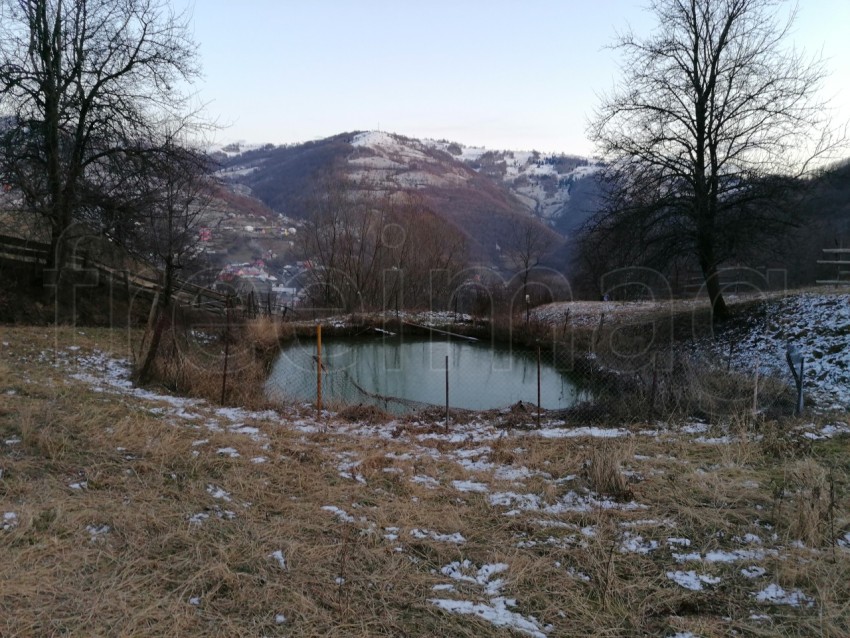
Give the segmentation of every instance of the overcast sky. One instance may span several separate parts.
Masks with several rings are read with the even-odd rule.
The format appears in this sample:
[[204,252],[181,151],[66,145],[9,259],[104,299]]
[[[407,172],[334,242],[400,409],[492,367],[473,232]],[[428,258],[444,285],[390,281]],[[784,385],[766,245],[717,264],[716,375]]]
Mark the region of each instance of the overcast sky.
[[[581,154],[593,153],[584,131],[599,92],[610,88],[619,75],[616,53],[605,48],[618,32],[631,26],[636,33],[649,33],[654,23],[644,8],[648,0],[233,0],[194,0],[190,8],[205,75],[196,88],[209,116],[228,126],[216,135],[218,142],[237,141],[283,143],[302,142],[352,130],[381,130],[418,138],[431,137],[495,149],[554,151]],[[822,52],[833,75],[826,87],[843,122],[850,118],[850,0],[801,0],[793,42],[811,54]],[[178,8],[190,0],[173,0]]]

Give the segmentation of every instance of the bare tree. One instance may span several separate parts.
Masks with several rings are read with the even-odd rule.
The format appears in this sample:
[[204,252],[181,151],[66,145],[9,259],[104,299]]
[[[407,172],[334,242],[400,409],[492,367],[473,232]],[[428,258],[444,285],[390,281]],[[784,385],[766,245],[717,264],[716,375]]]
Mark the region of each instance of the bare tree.
[[368,199],[356,183],[339,174],[324,174],[316,180],[313,190],[306,205],[308,218],[303,232],[299,233],[300,251],[303,257],[311,263],[311,298],[329,307],[340,306],[350,311],[363,304],[364,289],[371,283],[369,273],[378,268],[377,257],[380,250],[380,230],[381,214],[375,212]]
[[170,312],[178,273],[197,257],[200,227],[205,221],[209,207],[214,198],[214,183],[210,175],[210,164],[205,154],[191,149],[187,144],[176,144],[174,134],[168,134],[163,142],[154,145],[158,152],[144,152],[127,158],[135,160],[123,169],[135,180],[135,192],[139,195],[138,210],[129,217],[133,220],[132,229],[123,243],[131,252],[161,271],[160,291],[155,316],[155,326],[139,374],[142,383],[148,380]]
[[162,148],[166,152],[146,157],[147,161],[141,172],[144,207],[133,216],[135,233],[128,242],[130,250],[162,272],[162,292],[163,306],[170,302],[178,274],[191,265],[198,252],[201,225],[207,225],[207,214],[214,199],[215,182],[210,174],[211,166],[208,157],[203,153],[183,145],[176,145],[170,138]]
[[20,192],[27,208],[47,220],[53,249],[50,263],[61,270],[68,256],[62,238],[84,208],[91,213],[97,202],[86,197],[100,192],[102,184],[116,181],[110,175],[118,159],[141,140],[149,140],[160,119],[186,110],[188,98],[178,87],[197,76],[196,53],[185,16],[174,15],[167,0],[0,0],[0,114],[11,118],[0,139],[0,176]]
[[[387,226],[382,234],[388,249],[388,257],[385,261],[385,275],[388,284],[386,304],[390,299],[396,307],[401,296],[401,305],[406,308],[430,308],[447,307],[453,295],[452,288],[459,285],[458,276],[467,266],[467,243],[462,233],[450,223],[436,215],[417,193],[405,192],[397,195],[392,202]],[[451,287],[442,286],[442,282],[451,282]]]
[[439,271],[450,277],[465,265],[463,238],[451,225],[438,219],[415,194],[387,192],[368,182],[357,182],[339,174],[325,174],[317,180],[307,206],[308,219],[303,232],[299,233],[299,249],[303,258],[311,262],[311,298],[315,302],[348,310],[384,307],[389,302],[407,305],[426,305],[430,298],[432,273]]
[[519,219],[513,224],[506,237],[505,243],[502,247],[502,253],[514,275],[520,282],[522,295],[527,294],[529,279],[533,270],[537,267],[545,256],[556,246],[556,234],[542,223],[533,218]]
[[606,172],[607,203],[590,227],[597,232],[619,231],[619,237],[636,244],[636,258],[647,264],[689,255],[699,264],[716,319],[728,314],[718,276],[718,265],[736,256],[743,244],[780,230],[792,221],[785,204],[792,181],[779,176],[803,176],[815,160],[834,147],[824,102],[816,97],[824,75],[822,64],[784,46],[795,16],[781,23],[774,18],[779,0],[653,0],[651,7],[659,23],[656,32],[643,40],[627,32],[615,45],[624,54],[622,83],[610,94],[603,97],[589,131],[608,164]]

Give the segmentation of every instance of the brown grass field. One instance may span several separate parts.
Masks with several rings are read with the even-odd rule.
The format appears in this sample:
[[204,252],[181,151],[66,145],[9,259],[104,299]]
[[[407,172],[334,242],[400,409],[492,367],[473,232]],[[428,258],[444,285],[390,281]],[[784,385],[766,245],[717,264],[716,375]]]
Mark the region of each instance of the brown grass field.
[[317,415],[306,405],[253,411],[173,396],[163,387],[136,388],[125,378],[137,334],[99,329],[0,327],[0,636],[670,636],[850,636],[850,442],[847,413],[768,421],[743,415],[710,423],[664,422],[590,428],[580,422],[534,431],[532,423],[504,430],[480,414],[452,424],[448,434],[435,418],[357,419],[358,413]]

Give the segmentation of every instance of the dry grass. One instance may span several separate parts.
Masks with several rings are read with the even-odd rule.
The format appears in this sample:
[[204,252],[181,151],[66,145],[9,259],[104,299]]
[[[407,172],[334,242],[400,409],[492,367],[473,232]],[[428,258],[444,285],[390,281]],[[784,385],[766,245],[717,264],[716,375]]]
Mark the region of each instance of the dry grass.
[[281,346],[292,339],[295,333],[294,327],[290,324],[285,323],[275,317],[261,316],[254,319],[246,320],[241,327],[241,337],[248,343],[253,344],[257,350],[264,353],[277,352]]
[[[479,616],[443,612],[429,600],[440,598],[495,604],[481,583],[450,579],[440,570],[468,559],[467,574],[486,564],[507,563],[499,595],[518,601],[511,611],[536,620],[549,637],[665,635],[688,631],[700,636],[850,636],[850,551],[831,544],[850,530],[848,437],[801,445],[795,423],[755,423],[743,416],[730,430],[705,433],[734,436],[733,444],[704,444],[674,429],[657,436],[640,435],[641,424],[630,439],[544,439],[531,432],[481,429],[473,417],[446,436],[435,423],[384,423],[385,415],[357,414],[358,424],[335,418],[318,425],[311,416],[286,411],[273,420],[247,414],[232,422],[201,401],[174,405],[164,400],[101,389],[67,377],[98,348],[126,355],[127,335],[98,331],[1,329],[0,383],[0,513],[15,512],[18,524],[0,532],[0,636],[104,635],[117,636],[517,636]],[[608,494],[631,498],[640,508],[557,509],[573,495]],[[812,597],[812,607],[757,603],[753,595],[771,583]],[[764,551],[730,563],[674,558],[675,554],[754,550]],[[695,592],[676,585],[666,573],[686,570],[721,580]],[[539,510],[493,504],[490,496],[513,493],[540,498]],[[215,360],[220,343],[186,356],[188,361]],[[757,438],[772,427],[790,443],[782,447]],[[463,491],[454,481],[482,483],[489,492]],[[232,431],[235,426],[256,426],[263,436],[253,437]],[[741,569],[764,568],[764,576],[746,578]],[[440,540],[461,533],[463,544]],[[286,558],[284,567],[271,555],[278,550]],[[335,515],[327,506],[339,507],[350,519]],[[432,589],[450,583],[454,592]],[[686,537],[691,545],[670,543]]]
[[171,391],[228,405],[261,408],[270,406],[263,388],[270,367],[282,341],[288,338],[289,333],[280,322],[258,319],[232,326],[228,331],[215,332],[198,339],[197,333],[183,329],[178,324],[164,333],[158,355],[155,361],[152,375],[155,381]]

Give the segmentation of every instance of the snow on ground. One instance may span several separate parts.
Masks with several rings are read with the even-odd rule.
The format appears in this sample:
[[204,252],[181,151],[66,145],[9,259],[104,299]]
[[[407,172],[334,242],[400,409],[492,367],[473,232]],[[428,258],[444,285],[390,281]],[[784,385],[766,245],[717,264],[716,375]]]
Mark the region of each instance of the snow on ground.
[[17,527],[18,523],[18,515],[14,512],[4,512],[2,519],[2,522],[0,522],[0,528],[4,531],[9,531]]
[[[515,461],[500,462],[496,449],[507,434],[480,415],[465,423],[452,423],[448,432],[427,420],[378,424],[337,422],[329,412],[318,421],[311,406],[259,411],[214,406],[202,400],[171,396],[135,387],[130,380],[130,363],[99,351],[68,350],[42,354],[42,360],[68,371],[69,383],[84,383],[96,392],[112,394],[119,400],[134,401],[176,427],[190,428],[202,437],[209,432],[228,432],[267,449],[274,429],[287,428],[305,438],[314,435],[334,436],[341,448],[329,461],[339,475],[358,484],[368,485],[372,475],[365,470],[362,449],[345,449],[345,437],[370,437],[383,442],[396,441],[405,447],[382,454],[382,472],[459,499],[477,499],[496,514],[543,532],[539,536],[530,532],[516,533],[517,549],[546,545],[563,549],[588,546],[600,533],[594,518],[602,514],[624,518],[615,529],[615,549],[621,554],[634,554],[664,561],[670,586],[698,592],[722,582],[708,570],[724,569],[723,578],[734,577],[752,585],[749,594],[756,603],[808,606],[815,600],[801,589],[788,592],[774,584],[763,587],[768,571],[755,563],[767,559],[785,559],[793,547],[782,547],[775,535],[771,539],[743,531],[730,540],[733,546],[693,548],[694,541],[676,530],[675,520],[642,512],[651,508],[638,500],[617,500],[592,492],[573,474],[558,475],[526,467]],[[545,637],[551,629],[521,611],[520,603],[501,594],[512,578],[510,566],[504,563],[477,565],[465,559],[444,566],[440,572],[447,580],[432,589],[441,594],[428,602],[449,613],[472,615],[498,626],[531,636]],[[694,421],[677,428],[658,423],[654,429],[635,433],[623,428],[567,427],[565,423],[549,424],[541,430],[513,430],[508,449],[519,456],[533,438],[548,440],[579,438],[578,445],[597,438],[670,437],[686,442],[716,439],[715,445],[727,445],[737,438],[714,430],[705,423]],[[439,521],[408,528],[392,521],[369,520],[355,502],[321,505],[330,524],[353,526],[389,544],[388,551],[405,552],[409,543],[432,542],[467,547],[467,538],[459,531],[442,527]],[[221,486],[211,483],[205,486],[210,503],[202,512],[185,514],[191,526],[236,519],[239,508],[250,507]],[[190,454],[216,454],[233,463],[260,463],[269,460],[240,449],[241,445],[215,446],[206,437],[192,440]],[[803,426],[800,437],[816,438],[836,436],[850,432],[846,423],[833,423],[822,426]],[[680,463],[668,454],[656,457],[635,455],[628,465],[649,462]],[[15,534],[19,516],[14,512],[5,512],[0,529]],[[459,598],[457,583],[464,583],[479,592],[474,599]],[[93,542],[109,532],[108,526],[93,525],[86,529]],[[282,549],[267,556],[285,570],[288,566]],[[639,483],[647,472],[625,467],[623,473]],[[850,547],[850,532],[839,532],[838,546]],[[584,521],[580,525],[561,518],[578,516]],[[85,489],[85,481],[76,481],[70,489]],[[572,568],[581,582],[590,577]],[[839,319],[828,324],[841,331]]]
[[777,605],[786,605],[795,607],[804,606],[810,606],[814,605],[814,600],[798,589],[788,592],[774,582],[760,591],[754,594],[754,598],[759,602]]
[[[548,627],[541,628],[537,619],[532,616],[524,616],[507,608],[517,606],[517,601],[500,595],[502,587],[506,584],[504,580],[494,576],[509,571],[509,565],[504,563],[486,564],[477,568],[469,559],[461,562],[453,562],[441,568],[441,573],[452,580],[476,585],[483,590],[482,594],[489,599],[489,603],[477,603],[465,600],[449,599],[430,599],[429,602],[448,612],[467,615],[473,615],[489,622],[498,627],[504,627],[537,638],[545,638]],[[451,583],[435,586],[435,591],[454,591]]]
[[692,570],[690,571],[675,571],[667,572],[666,576],[680,586],[693,591],[701,591],[704,584],[713,585],[720,583],[721,579],[710,575],[702,574],[698,574]]
[[[806,402],[821,411],[850,411],[850,294],[805,292],[765,300],[752,312],[746,324],[725,330],[721,327],[713,338],[702,338],[682,348],[696,358],[707,357],[716,362],[731,363],[731,368],[741,373],[754,375],[757,367],[761,376],[772,375],[792,385],[793,381],[786,360],[786,350],[790,344],[797,348],[805,358],[804,373]],[[560,327],[564,325],[587,328],[614,323],[669,317],[674,313],[686,312],[705,307],[705,299],[684,299],[671,301],[600,302],[586,301],[557,302],[536,308],[531,312],[535,319]],[[746,296],[728,295],[728,303],[746,300]]]
[[786,359],[786,349],[790,346],[797,348],[804,357],[804,391],[809,403],[822,410],[850,410],[850,294],[834,294],[802,293],[764,302],[752,315],[747,325],[721,334],[713,341],[702,340],[697,347],[727,361],[731,350],[731,366],[740,372],[753,374],[757,365],[761,374],[771,374],[793,383]]

